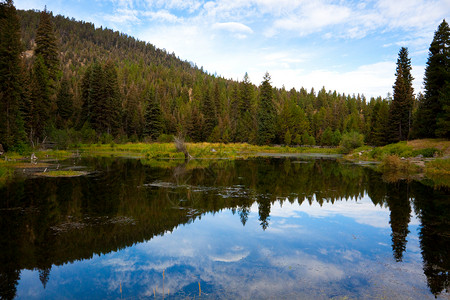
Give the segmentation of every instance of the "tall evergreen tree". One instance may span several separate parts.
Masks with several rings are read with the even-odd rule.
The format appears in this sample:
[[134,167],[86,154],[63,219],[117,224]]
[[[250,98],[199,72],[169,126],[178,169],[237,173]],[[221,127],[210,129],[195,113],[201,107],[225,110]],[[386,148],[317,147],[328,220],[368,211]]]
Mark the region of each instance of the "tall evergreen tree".
[[73,95],[70,89],[70,82],[68,78],[64,77],[61,82],[60,88],[58,93],[56,102],[57,106],[57,127],[62,128],[68,124],[73,113]]
[[38,29],[37,28],[35,43],[36,41],[36,47],[34,50],[35,55],[38,56],[40,55],[43,59],[44,64],[48,71],[49,79],[52,80],[52,87],[55,87],[56,82],[59,76],[59,61],[57,41],[54,30],[53,24],[51,19],[53,15],[45,8],[40,15],[40,19]]
[[214,129],[217,124],[216,110],[216,106],[213,99],[210,87],[206,83],[205,89],[206,89],[203,94],[203,99],[202,112],[204,116],[204,123],[203,130],[204,138],[207,139],[210,137]]
[[394,85],[393,100],[390,109],[390,113],[389,117],[390,121],[390,128],[391,142],[397,142],[401,140],[406,140],[408,137],[411,125],[411,118],[414,101],[413,89],[412,84],[413,78],[411,74],[411,61],[408,57],[408,48],[402,47],[399,52],[396,71],[396,80]]
[[437,124],[436,135],[439,137],[443,138],[450,139],[450,82],[447,82],[445,86],[442,90],[439,98],[441,105],[442,103],[443,110],[437,119]]
[[237,141],[242,142],[248,142],[251,140],[253,129],[253,123],[252,104],[254,91],[253,90],[253,85],[250,81],[249,77],[247,73],[245,73],[243,81],[240,84],[240,100],[238,104],[238,112],[239,110],[236,132],[236,137]]
[[113,135],[117,134],[121,126],[121,101],[116,69],[113,63],[109,61],[104,64],[98,62],[94,63],[86,73],[82,83],[83,111],[87,116],[86,119],[98,133],[105,133]]
[[89,119],[88,120],[91,124],[93,129],[99,133],[104,132],[107,126],[106,116],[104,115],[105,111],[105,102],[106,98],[104,92],[105,80],[103,72],[102,66],[99,62],[95,62],[92,67],[89,80],[89,88],[87,96],[84,100],[90,113]]
[[103,67],[104,76],[104,95],[106,98],[103,104],[104,112],[103,110],[103,115],[106,115],[106,132],[109,134],[116,135],[121,127],[121,120],[122,108],[121,97],[118,80],[117,70],[113,62],[110,60],[105,63]]
[[41,55],[38,55],[35,60],[33,67],[32,77],[31,104],[31,127],[29,135],[31,140],[33,143],[42,141],[47,136],[45,131],[49,124],[51,112],[51,93],[50,82],[47,68]]
[[389,105],[387,101],[381,101],[376,115],[375,120],[372,125],[373,131],[371,139],[371,143],[376,146],[382,146],[387,144],[388,142],[389,115]]
[[273,101],[273,94],[272,87],[270,81],[271,78],[268,72],[266,72],[263,78],[260,88],[260,100],[258,110],[258,129],[257,142],[259,145],[270,144],[272,143],[275,137],[276,123],[276,112],[275,107]]
[[23,141],[25,137],[22,115],[20,111],[23,80],[22,82],[21,58],[20,25],[16,10],[12,0],[8,0],[0,3],[0,142],[6,150],[11,147]]
[[145,117],[145,124],[144,135],[150,137],[153,141],[158,139],[157,138],[161,135],[163,127],[163,123],[161,109],[159,101],[149,93],[149,97]]
[[422,138],[429,137],[435,137],[438,131],[437,119],[442,119],[445,115],[445,111],[443,107],[446,97],[445,87],[446,83],[450,82],[450,29],[447,22],[443,20],[434,35],[434,37],[429,49],[429,55],[425,71],[424,82],[425,95],[423,100],[420,104],[416,115],[414,127],[415,135]]

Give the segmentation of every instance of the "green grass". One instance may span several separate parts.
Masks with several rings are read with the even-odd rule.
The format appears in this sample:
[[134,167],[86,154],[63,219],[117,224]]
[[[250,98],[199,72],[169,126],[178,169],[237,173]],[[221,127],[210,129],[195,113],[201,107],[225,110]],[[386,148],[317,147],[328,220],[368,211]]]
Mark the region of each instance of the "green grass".
[[44,172],[36,173],[35,175],[43,176],[48,177],[73,177],[85,175],[87,174],[86,172],[69,170],[56,170],[54,171]]
[[447,159],[437,159],[426,163],[426,173],[428,174],[432,174],[439,175],[437,174],[446,175],[450,175],[450,158],[445,158]]
[[440,149],[433,147],[421,148],[417,148],[410,145],[405,141],[380,147],[376,147],[364,146],[356,149],[346,157],[352,159],[383,161],[382,160],[387,157],[394,155],[399,157],[408,158],[421,156],[425,158],[429,158],[437,156],[440,156],[444,153]]
[[[339,148],[316,148],[294,147],[266,146],[259,146],[242,143],[231,143],[227,144],[219,143],[186,143],[187,148],[191,156],[195,158],[225,158],[229,159],[253,157],[258,156],[262,153],[310,153],[339,154]],[[87,145],[81,145],[80,149],[86,155],[95,155],[99,154],[104,155],[127,156],[135,156],[147,159],[184,159],[184,154],[177,152],[173,143],[130,143],[124,144],[105,145],[101,144]]]

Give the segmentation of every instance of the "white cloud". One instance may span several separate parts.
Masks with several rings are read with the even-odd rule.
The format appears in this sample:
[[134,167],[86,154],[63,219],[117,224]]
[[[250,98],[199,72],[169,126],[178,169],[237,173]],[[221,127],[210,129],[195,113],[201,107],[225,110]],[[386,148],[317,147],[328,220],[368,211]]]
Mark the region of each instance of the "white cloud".
[[216,29],[224,30],[229,31],[234,33],[238,32],[243,33],[249,33],[249,34],[253,33],[253,30],[249,27],[241,23],[235,22],[225,22],[223,23],[217,23],[213,24],[213,28]]
[[151,11],[143,12],[142,15],[150,18],[150,19],[159,21],[172,23],[175,22],[180,22],[183,20],[175,15],[166,10],[160,10],[158,11]]
[[278,19],[274,22],[274,27],[278,29],[295,31],[300,35],[307,35],[322,30],[324,27],[344,23],[348,19],[351,14],[351,9],[344,6],[326,4],[316,1],[303,5],[300,11],[294,10],[288,17],[284,16]]
[[103,18],[108,21],[119,24],[139,23],[141,21],[138,17],[138,12],[134,10],[128,9],[118,9],[115,14],[111,15],[105,14]]

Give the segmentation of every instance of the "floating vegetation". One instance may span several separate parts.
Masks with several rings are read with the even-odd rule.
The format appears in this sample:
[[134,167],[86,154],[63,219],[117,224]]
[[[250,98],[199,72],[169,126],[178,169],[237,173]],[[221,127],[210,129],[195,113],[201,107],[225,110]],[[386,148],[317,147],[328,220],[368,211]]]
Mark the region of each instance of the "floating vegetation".
[[33,173],[37,176],[54,177],[74,177],[83,176],[88,174],[89,173],[84,171],[64,170],[51,170],[53,171]]

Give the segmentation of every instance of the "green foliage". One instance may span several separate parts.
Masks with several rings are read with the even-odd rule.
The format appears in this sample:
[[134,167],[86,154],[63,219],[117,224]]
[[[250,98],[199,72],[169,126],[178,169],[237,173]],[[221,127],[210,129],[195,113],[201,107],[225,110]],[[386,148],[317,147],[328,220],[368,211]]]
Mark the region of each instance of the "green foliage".
[[37,29],[35,43],[36,41],[36,47],[34,50],[36,56],[41,56],[44,64],[48,72],[49,79],[51,80],[51,87],[54,88],[59,74],[58,70],[60,62],[59,60],[58,53],[57,39],[55,35],[53,24],[51,19],[53,15],[45,9],[40,14],[39,25]]
[[394,86],[393,100],[389,110],[390,141],[395,142],[402,140],[406,140],[408,138],[411,125],[412,110],[414,101],[413,90],[412,84],[413,78],[411,74],[411,61],[408,57],[408,48],[402,47],[399,52],[399,56],[397,62],[396,80]]
[[118,85],[117,71],[112,61],[101,64],[99,63],[94,63],[91,68],[87,71],[83,79],[82,93],[83,97],[83,112],[85,117],[85,121],[89,122],[93,129],[99,132],[104,132],[108,134],[115,135],[118,133],[121,126],[121,106],[120,93]]
[[30,118],[31,124],[28,126],[32,129],[29,134],[32,140],[41,141],[47,136],[45,130],[50,124],[50,117],[52,114],[51,87],[47,68],[45,64],[42,56],[38,55],[35,60],[33,67],[32,80],[31,114]]
[[304,145],[313,146],[317,143],[316,142],[314,137],[309,135],[308,132],[305,131],[302,135],[302,144]]
[[[443,20],[434,35],[434,37],[429,49],[429,55],[425,71],[424,82],[425,95],[419,106],[415,119],[414,126],[415,136],[420,138],[433,137],[437,134],[442,135],[443,133],[438,126],[437,120],[446,119],[447,110],[444,109],[444,104],[448,98],[448,91],[445,87],[450,81],[450,28],[447,22]],[[444,126],[447,124],[441,121],[439,124]]]
[[340,147],[343,153],[349,153],[351,150],[362,146],[364,142],[364,136],[357,132],[353,131],[349,133],[344,133],[344,135],[343,135],[340,143]]
[[111,134],[105,133],[103,133],[100,137],[100,142],[103,144],[112,144],[114,140],[114,138]]
[[20,55],[21,57],[22,48],[20,38],[20,25],[16,10],[11,0],[0,3],[0,142],[6,151],[11,147],[21,144],[25,139],[24,125],[22,116],[20,109],[22,102],[23,82]]
[[91,128],[88,122],[86,122],[81,129],[81,134],[82,142],[85,143],[93,143],[97,142],[97,135],[94,129]]
[[174,141],[174,136],[171,134],[161,134],[158,138],[158,142],[163,143],[170,143]]
[[390,156],[395,155],[399,157],[409,157],[413,156],[413,150],[411,146],[406,145],[406,142],[398,142],[400,143],[390,144],[383,147],[379,147],[375,148],[370,152],[370,156],[373,158],[380,159],[384,158],[386,156]]
[[397,155],[393,154],[392,155],[388,155],[384,156],[380,165],[379,164],[379,169],[385,172],[402,172],[407,173],[413,171],[414,169],[413,165],[407,161],[405,161],[400,158]]
[[144,135],[148,137],[153,141],[157,140],[162,133],[163,125],[163,119],[160,104],[155,97],[152,97],[152,94],[149,94],[149,98],[148,102],[145,116],[145,120]]
[[[427,173],[440,174],[450,175],[450,158],[445,158],[447,159],[438,159],[428,162],[426,166],[427,166]],[[448,186],[448,182],[447,180],[447,184]]]
[[333,143],[333,136],[334,136],[331,128],[329,127],[327,127],[325,131],[322,134],[321,139],[320,141],[321,145],[326,146],[331,146]]
[[430,158],[435,156],[436,155],[442,155],[442,151],[438,149],[434,148],[423,148],[425,149],[414,150],[412,153],[413,156],[417,156],[421,155],[426,158]]
[[372,127],[370,133],[370,138],[369,143],[376,146],[382,146],[388,144],[389,132],[389,104],[385,101],[381,101],[375,105],[374,111],[372,117]]
[[272,87],[270,83],[270,77],[269,73],[266,73],[263,79],[263,81],[260,87],[260,101],[258,111],[258,128],[257,143],[258,145],[271,144],[275,137],[275,119],[276,113],[275,108],[273,102],[273,94]]
[[450,81],[445,84],[445,87],[441,91],[439,98],[440,105],[442,106],[442,110],[437,117],[437,123],[436,136],[442,138],[450,139]]
[[301,135],[297,133],[295,136],[295,137],[293,141],[294,144],[297,145],[301,145],[302,143],[302,139]]
[[337,146],[339,145],[342,138],[341,132],[337,129],[333,134],[331,141],[332,146]]
[[73,112],[73,94],[70,89],[70,83],[68,78],[64,77],[61,82],[60,88],[58,93],[56,102],[57,106],[57,127],[62,128],[71,125],[70,120],[72,116]]
[[289,146],[290,144],[291,146],[291,142],[292,136],[289,130],[289,128],[286,132],[284,137],[284,141],[285,145]]

